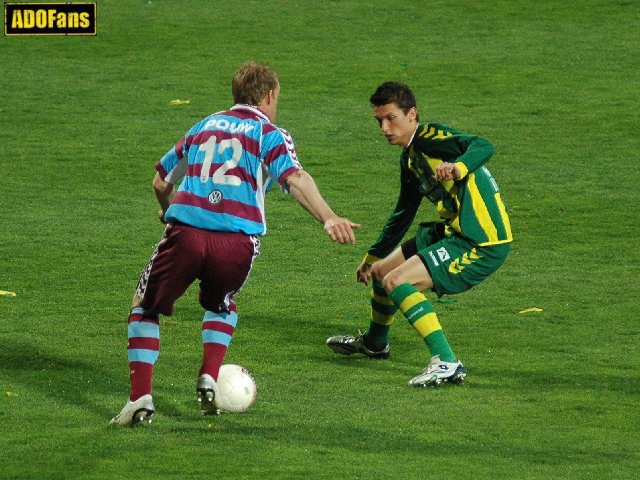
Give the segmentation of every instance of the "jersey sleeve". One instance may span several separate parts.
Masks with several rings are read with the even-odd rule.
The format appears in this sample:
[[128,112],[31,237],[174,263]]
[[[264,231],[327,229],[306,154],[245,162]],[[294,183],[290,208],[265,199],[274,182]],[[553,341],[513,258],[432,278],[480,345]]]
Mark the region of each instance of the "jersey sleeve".
[[392,252],[402,240],[411,226],[414,220],[423,197],[420,193],[415,179],[412,174],[406,166],[406,161],[403,156],[401,163],[401,184],[398,198],[396,206],[384,225],[378,238],[375,242],[368,250],[368,255],[379,258],[384,258]]
[[156,163],[155,168],[163,180],[172,184],[176,184],[186,174],[188,166],[188,150],[189,144],[194,132],[197,132],[202,121],[192,127],[176,144],[176,145],[166,152],[162,158]]
[[298,159],[292,137],[286,130],[279,128],[272,124],[265,124],[263,130],[262,148],[263,152],[262,156],[264,164],[268,170],[271,177],[277,181],[283,191],[288,192],[286,184],[286,179],[295,172],[302,169],[302,167]]

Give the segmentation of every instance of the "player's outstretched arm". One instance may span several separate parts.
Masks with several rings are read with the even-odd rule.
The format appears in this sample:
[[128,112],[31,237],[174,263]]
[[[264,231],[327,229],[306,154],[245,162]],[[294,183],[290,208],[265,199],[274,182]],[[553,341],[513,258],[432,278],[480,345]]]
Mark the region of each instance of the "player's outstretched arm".
[[360,227],[360,225],[338,216],[333,212],[320,193],[312,177],[305,170],[299,170],[287,177],[287,184],[289,191],[303,208],[324,225],[324,229],[332,240],[341,243],[355,243],[356,241],[354,230]]

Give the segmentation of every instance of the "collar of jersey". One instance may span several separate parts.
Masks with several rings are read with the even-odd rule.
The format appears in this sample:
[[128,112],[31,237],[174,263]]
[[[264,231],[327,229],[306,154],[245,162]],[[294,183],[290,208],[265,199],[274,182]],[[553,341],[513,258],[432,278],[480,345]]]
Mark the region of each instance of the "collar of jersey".
[[421,125],[422,124],[418,123],[406,147],[403,147],[407,150],[409,149],[413,141],[416,134],[416,133]]
[[237,104],[230,109],[233,111],[240,110],[249,111],[262,118],[267,121],[270,121],[268,117],[261,111],[256,106],[245,104]]

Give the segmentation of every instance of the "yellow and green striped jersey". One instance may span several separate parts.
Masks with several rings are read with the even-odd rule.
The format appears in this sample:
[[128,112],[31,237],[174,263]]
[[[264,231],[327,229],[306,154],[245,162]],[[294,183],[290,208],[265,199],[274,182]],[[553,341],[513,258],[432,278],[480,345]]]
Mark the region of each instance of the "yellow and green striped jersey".
[[[401,241],[413,222],[422,199],[426,197],[434,204],[440,217],[444,220],[446,233],[460,236],[480,246],[494,245],[512,242],[512,236],[509,219],[496,182],[485,165],[494,153],[493,145],[487,139],[462,133],[442,124],[432,123],[419,125],[409,146],[403,150],[400,160],[401,170],[400,174],[401,184],[397,205],[384,226],[378,239],[368,250],[369,255],[380,258],[387,256]],[[433,177],[436,167],[443,162],[456,163],[462,173],[462,179],[437,181]]]

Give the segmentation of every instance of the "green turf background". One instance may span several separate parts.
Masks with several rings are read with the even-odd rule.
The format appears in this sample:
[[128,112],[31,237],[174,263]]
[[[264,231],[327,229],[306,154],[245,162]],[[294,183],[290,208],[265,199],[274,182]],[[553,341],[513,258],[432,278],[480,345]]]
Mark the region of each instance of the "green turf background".
[[[640,175],[638,129],[640,3],[633,1],[273,1],[100,0],[96,37],[0,37],[0,289],[17,293],[15,297],[0,296],[0,479],[312,478],[317,479],[635,479],[640,465],[638,318],[640,239],[637,210]],[[268,232],[250,279],[239,296],[240,324],[226,360],[246,366],[258,380],[259,398],[250,413],[209,419],[199,415],[193,393],[200,356],[200,312],[194,287],[177,303],[175,315],[162,322],[162,350],[155,381],[156,421],[148,428],[112,430],[106,426],[127,398],[126,317],[135,281],[162,232],[151,187],[154,162],[194,123],[207,114],[230,106],[230,79],[240,64],[249,59],[267,60],[278,72],[282,86],[278,123],[293,134],[300,159],[336,211],[362,224],[356,247],[329,244],[321,228],[288,197],[274,190],[267,198]],[[506,265],[478,288],[435,305],[449,339],[469,370],[468,383],[460,388],[410,389],[405,383],[427,363],[427,351],[401,317],[391,333],[392,360],[384,362],[335,357],[323,346],[326,336],[366,328],[368,290],[354,282],[354,270],[396,201],[398,149],[387,145],[371,115],[367,98],[379,83],[390,78],[410,83],[417,95],[423,121],[439,121],[491,139],[498,151],[489,165],[508,204],[516,241]],[[422,219],[434,219],[432,208],[425,204]],[[188,105],[172,106],[174,99],[189,100]],[[535,306],[542,312],[518,313]]]

